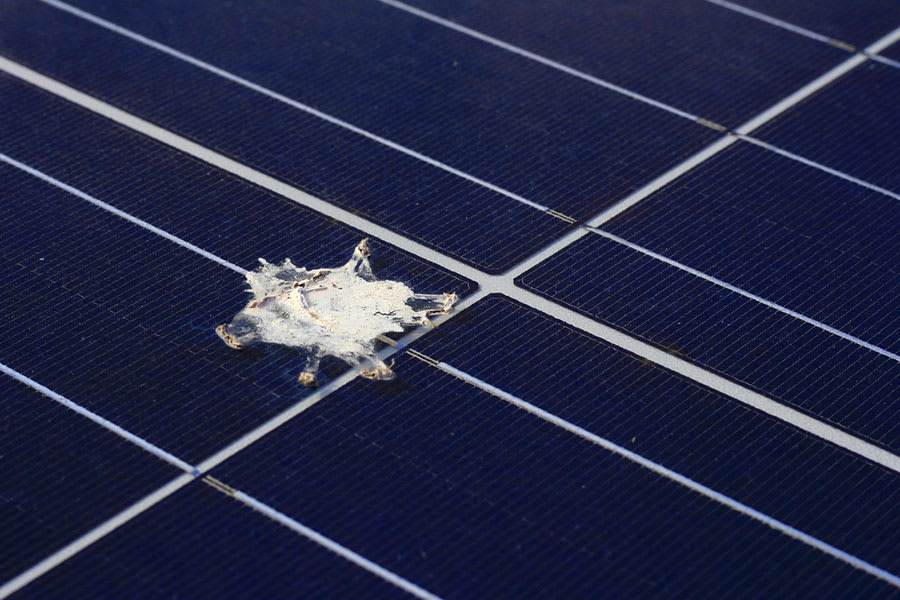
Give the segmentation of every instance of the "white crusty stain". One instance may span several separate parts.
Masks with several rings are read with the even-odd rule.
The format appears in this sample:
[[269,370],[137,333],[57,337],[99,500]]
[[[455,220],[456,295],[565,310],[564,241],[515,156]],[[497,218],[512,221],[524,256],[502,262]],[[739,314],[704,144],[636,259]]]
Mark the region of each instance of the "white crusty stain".
[[368,361],[373,367],[361,372],[364,377],[377,380],[391,380],[394,375],[393,370],[375,355],[375,339],[382,334],[403,331],[405,327],[416,325],[431,325],[428,315],[448,312],[457,299],[456,294],[418,294],[401,282],[376,279],[370,267],[368,240],[364,239],[356,248],[349,262],[339,268],[309,270],[295,266],[288,258],[279,266],[260,259],[261,267],[246,274],[252,298],[230,323],[218,326],[215,331],[228,346],[239,350],[251,345],[263,343],[277,344],[306,350],[310,355],[298,381],[307,386],[315,385],[319,361],[326,356],[335,356],[354,366]]

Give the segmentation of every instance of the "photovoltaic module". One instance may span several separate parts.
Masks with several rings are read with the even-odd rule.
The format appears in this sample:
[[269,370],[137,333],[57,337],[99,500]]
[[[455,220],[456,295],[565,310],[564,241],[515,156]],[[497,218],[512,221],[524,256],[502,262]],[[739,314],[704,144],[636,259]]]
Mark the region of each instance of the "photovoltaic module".
[[893,0],[720,0],[486,1],[380,0],[231,2],[0,0],[0,598],[731,598],[900,597],[900,4]]

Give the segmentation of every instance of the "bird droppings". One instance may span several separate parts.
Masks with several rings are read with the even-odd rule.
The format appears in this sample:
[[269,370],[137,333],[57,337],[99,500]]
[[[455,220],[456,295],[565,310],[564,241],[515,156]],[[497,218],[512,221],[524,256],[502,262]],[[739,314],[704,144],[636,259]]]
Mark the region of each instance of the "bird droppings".
[[368,258],[370,254],[368,240],[364,239],[357,246],[349,262],[338,268],[309,270],[296,266],[287,258],[279,265],[260,259],[260,267],[245,274],[252,298],[230,323],[218,326],[215,331],[229,347],[239,350],[258,344],[277,344],[307,351],[309,357],[298,381],[305,386],[315,386],[319,362],[326,356],[335,356],[354,366],[366,363],[372,367],[362,371],[362,377],[384,381],[394,378],[393,369],[375,355],[376,338],[382,334],[403,331],[406,327],[431,324],[428,315],[447,313],[457,300],[456,294],[418,294],[401,282],[377,279],[373,273]]

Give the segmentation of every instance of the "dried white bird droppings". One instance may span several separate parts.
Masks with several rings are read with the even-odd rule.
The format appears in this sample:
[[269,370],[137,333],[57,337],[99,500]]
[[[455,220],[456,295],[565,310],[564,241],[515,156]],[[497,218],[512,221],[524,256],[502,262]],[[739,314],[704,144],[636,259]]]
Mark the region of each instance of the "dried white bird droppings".
[[239,350],[251,345],[268,343],[303,349],[309,353],[309,358],[298,380],[305,386],[315,386],[319,361],[326,356],[335,356],[355,366],[367,360],[373,367],[362,372],[363,377],[378,380],[391,380],[394,375],[393,370],[375,355],[375,340],[381,334],[403,331],[405,327],[430,323],[428,315],[448,312],[457,299],[456,294],[417,294],[402,282],[376,279],[370,267],[368,240],[364,239],[357,246],[349,262],[339,268],[309,270],[294,266],[288,258],[279,266],[260,259],[261,267],[246,274],[252,298],[230,323],[217,326],[216,333],[230,347]]

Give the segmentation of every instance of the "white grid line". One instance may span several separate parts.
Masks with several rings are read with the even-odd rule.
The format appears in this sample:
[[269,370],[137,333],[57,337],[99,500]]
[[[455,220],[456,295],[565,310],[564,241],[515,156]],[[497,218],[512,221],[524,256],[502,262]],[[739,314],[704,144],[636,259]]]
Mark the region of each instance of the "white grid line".
[[831,45],[833,41],[843,42],[835,39],[792,24],[788,22],[765,14],[743,6],[724,0],[705,0],[710,3],[770,24],[779,28],[784,29],[808,38]]
[[423,600],[441,600],[437,596],[384,568],[353,551],[322,535],[281,512],[258,501],[254,498],[238,490],[234,490],[233,497],[240,502],[272,519],[299,534],[327,548],[345,559],[391,583],[397,587]]
[[414,15],[434,23],[445,27],[542,64],[588,82],[681,117],[697,122],[701,121],[700,117],[622,87],[615,84],[527,50],[523,48],[503,41],[452,21],[396,0],[376,0],[382,3]]
[[900,472],[900,457],[856,436],[763,395],[720,375],[674,355],[515,285],[509,276],[491,276],[373,223],[359,216],[334,206],[156,126],[6,59],[0,58],[0,69],[130,128],[305,206],[344,222],[375,238],[381,238],[398,247],[457,273],[478,283],[482,294],[501,293],[579,329],[737,400],[894,471]]
[[589,220],[587,224],[574,229],[518,263],[504,274],[510,281],[591,232],[591,228],[610,220],[635,205],[642,200],[700,164],[739,140],[733,135],[726,135],[664,173],[625,198]]
[[854,54],[831,69],[750,120],[735,129],[734,133],[739,135],[751,133],[766,123],[785,112],[803,100],[817,92],[867,60],[866,56],[859,54]]
[[50,176],[4,154],[0,152],[0,161],[20,169],[32,175],[100,208],[116,215],[140,227],[201,255],[243,275],[246,270],[232,263],[180,238],[127,213],[107,203],[93,197]]
[[[513,279],[526,270],[548,258],[590,232],[598,233],[596,225],[612,219],[659,189],[734,143],[738,138],[893,198],[900,199],[900,195],[832,169],[743,134],[729,134],[676,166],[591,220],[588,225],[577,228],[519,263],[502,276],[490,276],[420,245],[410,249],[407,240],[346,211],[338,209],[286,185],[177,136],[36,73],[0,56],[1,69],[121,123],[241,176],[317,210],[324,212],[368,232],[377,229],[375,236],[387,238],[396,245],[476,281],[487,291],[499,291],[509,294]],[[900,356],[854,336],[747,291],[610,234],[609,238],[707,280],[884,356],[900,361]],[[244,269],[171,234],[63,183],[12,158],[0,153],[0,160],[20,168],[79,197],[182,246],[205,256],[241,274],[246,273]],[[840,65],[813,83],[820,87],[847,70],[846,66]]]
[[752,293],[660,254],[601,229],[591,228],[592,232],[603,237],[704,280],[714,284],[752,300],[772,309],[797,319],[866,349],[896,361],[900,363],[900,355],[889,351],[816,320]]
[[881,55],[871,55],[870,58],[874,60],[893,67],[900,69],[900,61],[898,61],[885,57]]
[[[172,494],[195,478],[199,477],[256,441],[314,405],[356,378],[363,367],[352,368],[293,406],[270,419],[194,467],[126,430],[64,398],[55,392],[0,363],[0,370],[51,398],[147,451],[185,471],[182,475],[81,536],[0,586],[0,600],[4,599]],[[426,594],[430,593],[395,575],[387,576],[390,572],[313,530],[300,525],[302,534],[319,544],[415,595],[407,586],[412,586]],[[409,333],[398,342],[396,348],[387,346],[377,355],[383,360],[420,337],[431,329],[422,327]],[[289,518],[253,498],[253,508],[279,522]],[[460,303],[460,310],[480,299],[483,294],[477,293]],[[452,315],[442,315],[434,320],[438,324]],[[349,558],[348,553],[353,555],[360,560]],[[370,568],[359,561],[375,566]],[[402,580],[406,584],[400,585],[397,580]],[[273,514],[282,515],[276,519]],[[338,552],[335,547],[344,549]]]
[[900,63],[875,53],[882,50],[887,46],[880,46],[877,51],[870,48],[860,50],[853,45],[838,39],[817,33],[813,31],[738,4],[724,0],[705,0],[708,2],[786,30],[842,49],[849,52],[859,52],[871,59],[900,69]]
[[900,26],[894,30],[865,48],[864,51],[869,56],[877,54],[888,47],[899,41],[900,41]]
[[445,362],[437,362],[439,368],[474,386],[486,391],[535,416],[675,482],[727,507],[758,521],[782,533],[883,580],[900,588],[900,578],[891,573],[774,518],[661,465],[578,426],[477,378],[455,368]]
[[320,199],[198,144],[30,69],[0,55],[0,70],[126,127],[247,181],[251,182],[278,195],[372,236],[472,280],[489,282],[499,278],[490,276],[460,261],[445,255],[352,212]]
[[[54,400],[150,453],[181,469],[185,473],[76,539],[0,586],[0,600],[7,597],[65,561],[175,492],[193,479],[197,478],[302,412],[319,402],[323,398],[356,378],[363,367],[351,369],[322,389],[274,417],[202,462],[197,468],[110,421],[86,409],[5,365],[0,362],[0,371]],[[432,594],[321,534],[297,522],[256,500],[237,491],[235,497],[265,515],[285,525],[324,547],[406,591],[422,598],[438,598]],[[401,339],[399,347],[409,344],[430,329],[420,328]],[[396,348],[388,346],[378,354],[383,359],[396,352]],[[480,299],[479,295],[465,299],[470,303]]]
[[[111,22],[58,0],[39,0],[44,3],[183,61],[259,93],[399,151],[486,188],[547,213],[557,212],[544,205],[532,201],[398,144],[266,88]],[[686,118],[700,122],[707,121],[690,114],[576,70],[541,56],[407,5],[397,0],[377,0],[461,32],[582,79],[594,80],[596,84]],[[900,26],[859,53],[854,55],[770,108],[734,130],[736,134],[747,134],[866,60],[880,50],[900,39]]]
[[0,363],[0,371],[5,374],[71,410],[83,416],[107,430],[121,437],[183,471],[196,476],[198,472],[195,467],[144,439],[126,430],[112,422],[46,387],[3,363]]
[[[55,392],[0,362],[0,371],[30,387],[152,454],[184,471],[185,475],[181,476],[70,543],[12,579],[0,586],[0,599],[5,598],[181,488],[192,479],[200,476],[317,403],[354,379],[364,367],[355,367],[209,457],[196,467]],[[418,586],[394,574],[373,562],[250,497],[238,492],[235,497],[249,499],[246,504],[376,575],[418,597],[432,599],[437,597]],[[52,185],[176,244],[234,271],[245,274],[245,270],[218,256],[116,208],[0,152],[0,160]],[[383,360],[428,332],[430,328],[420,327],[401,338],[396,348],[387,346],[377,354]],[[461,310],[482,298],[485,292],[479,291],[458,303],[457,308]],[[431,320],[436,324],[442,323],[453,315],[439,315]]]
[[811,167],[825,172],[829,174],[890,197],[896,200],[900,200],[900,194],[891,191],[885,188],[872,184],[843,172],[803,157],[794,153],[787,151],[754,137],[745,135],[739,135],[740,139],[790,159]]
[[[790,158],[895,198],[900,196],[880,187],[746,136],[748,132],[752,131],[866,60],[865,56],[856,54],[738,128],[734,133],[739,137]],[[43,2],[182,60],[327,120],[365,135],[371,135],[350,125],[185,54],[57,0],[41,0]],[[632,206],[645,197],[657,186],[661,186],[721,151],[731,143],[732,134],[727,134],[724,138],[702,150],[668,171],[646,186],[605,210],[588,222],[590,226],[595,227]],[[550,66],[582,78],[586,75],[517,47],[394,0],[378,0],[384,3],[453,29]],[[801,314],[765,300],[749,292],[741,290],[742,295],[758,301],[827,331],[894,359],[895,354]],[[582,234],[576,230],[554,242],[523,262],[532,264],[537,256],[546,258],[580,238]],[[710,276],[704,276],[710,281],[733,291],[741,289]],[[876,47],[900,35],[899,28],[871,46]],[[522,272],[519,265],[511,270],[517,273]],[[546,207],[535,205],[541,210],[548,211]],[[684,112],[686,118],[696,118]]]
[[[269,433],[276,429],[355,379],[364,367],[360,366],[348,370],[340,376],[317,389],[296,404],[275,416],[201,462],[197,467],[200,473],[207,472]],[[385,360],[404,347],[412,343],[430,331],[431,327],[420,327],[405,335],[398,341],[396,346],[386,346],[377,353],[378,359]],[[457,303],[453,313],[435,316],[432,320],[436,326],[441,324],[485,296],[485,292],[481,290]]]
[[194,480],[193,476],[189,474],[182,474],[164,486],[153,492],[78,538],[5,583],[0,588],[0,600],[4,599],[43,575],[102,538],[119,527],[142,513]]
[[544,212],[548,211],[549,207],[527,199],[519,195],[464,172],[444,163],[321,111],[313,107],[295,100],[203,61],[141,35],[58,0],[41,0],[42,2],[142,44],[275,100],[383,145],[497,193]]

